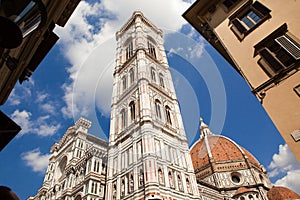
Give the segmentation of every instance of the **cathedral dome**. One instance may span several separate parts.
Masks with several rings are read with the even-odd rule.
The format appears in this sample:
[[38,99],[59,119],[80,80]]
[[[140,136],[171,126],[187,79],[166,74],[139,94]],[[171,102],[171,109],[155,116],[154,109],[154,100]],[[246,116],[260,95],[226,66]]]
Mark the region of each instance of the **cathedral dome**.
[[300,197],[297,193],[296,193],[289,189],[285,187],[279,186],[274,186],[268,191],[267,196],[269,200],[282,200],[299,199]]
[[260,168],[259,162],[246,150],[238,145],[227,137],[219,135],[208,135],[205,140],[203,137],[195,143],[191,149],[191,155],[193,164],[195,171],[196,171],[210,164],[212,161],[216,163],[229,163],[244,162],[246,158],[252,164]]
[[224,136],[220,135],[215,135],[211,133],[207,125],[201,120],[201,124],[200,128],[201,136],[199,140],[193,145],[190,151],[191,156],[194,169],[199,178],[204,177],[212,173],[212,167],[214,172],[219,172],[239,170],[247,169],[252,167],[257,169],[262,172],[265,172],[261,164],[257,161],[253,155],[230,139]]

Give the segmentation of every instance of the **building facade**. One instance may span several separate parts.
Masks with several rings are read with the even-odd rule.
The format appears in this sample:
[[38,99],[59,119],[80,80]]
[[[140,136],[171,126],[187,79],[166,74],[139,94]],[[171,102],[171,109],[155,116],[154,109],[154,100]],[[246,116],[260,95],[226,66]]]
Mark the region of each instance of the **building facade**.
[[183,16],[235,69],[247,82],[254,95],[257,97],[295,156],[298,161],[300,161],[300,126],[299,122],[300,112],[300,74],[299,70],[300,62],[300,27],[297,19],[300,17],[299,9],[300,1],[262,0],[257,1],[253,0],[197,0],[183,15]]
[[51,154],[48,165],[43,184],[36,195],[33,197],[28,198],[28,200],[54,200],[58,199],[65,200],[98,200],[104,198],[105,190],[105,185],[107,162],[107,153],[108,143],[105,141],[92,135],[87,132],[91,125],[91,122],[81,117],[77,122],[66,131],[60,142],[54,144],[51,149]]

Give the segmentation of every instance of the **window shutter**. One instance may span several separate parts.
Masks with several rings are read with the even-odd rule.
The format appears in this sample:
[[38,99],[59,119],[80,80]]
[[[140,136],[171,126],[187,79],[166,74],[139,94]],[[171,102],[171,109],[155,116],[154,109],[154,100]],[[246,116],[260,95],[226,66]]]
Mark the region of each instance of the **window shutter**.
[[272,11],[270,9],[264,6],[264,5],[257,1],[255,1],[252,5],[253,8],[257,11],[263,16],[270,15],[268,14]]
[[298,44],[290,39],[284,35],[283,35],[279,37],[274,40],[283,48],[293,57],[297,60],[299,60],[300,58],[300,48],[299,44]]
[[263,48],[263,49],[259,51],[260,56],[265,60],[271,69],[275,72],[279,72],[280,70],[284,69],[284,65],[275,57],[273,55],[267,48]]
[[247,30],[236,17],[235,19],[234,19],[231,21],[232,23],[237,29],[241,34],[244,34]]

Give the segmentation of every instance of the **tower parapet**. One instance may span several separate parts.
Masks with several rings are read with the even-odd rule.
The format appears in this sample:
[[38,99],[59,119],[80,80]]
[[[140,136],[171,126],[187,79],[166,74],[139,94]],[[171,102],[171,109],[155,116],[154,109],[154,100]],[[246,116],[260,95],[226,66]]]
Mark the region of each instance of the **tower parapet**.
[[82,117],[81,117],[75,122],[75,126],[77,130],[77,131],[81,131],[85,133],[87,133],[88,130],[91,126],[91,121],[88,120]]

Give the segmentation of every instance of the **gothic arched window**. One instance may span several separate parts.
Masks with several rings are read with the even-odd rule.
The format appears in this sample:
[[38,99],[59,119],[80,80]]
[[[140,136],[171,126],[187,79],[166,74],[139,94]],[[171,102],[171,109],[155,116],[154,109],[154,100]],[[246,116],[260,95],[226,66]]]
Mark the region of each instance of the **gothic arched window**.
[[155,102],[155,107],[156,115],[160,120],[161,118],[161,110],[160,109],[161,105],[160,101],[156,99]]
[[129,181],[129,191],[130,193],[133,192],[134,188],[134,183],[133,174],[130,174]]
[[149,38],[148,43],[148,52],[152,57],[156,58],[155,41],[154,43],[154,40],[151,38]]
[[126,179],[122,178],[121,185],[121,196],[124,196],[125,194],[125,180]]
[[64,176],[65,176],[66,173],[65,170],[67,163],[67,158],[65,155],[60,161],[58,167],[55,172],[54,177],[56,179],[58,179]]
[[180,174],[178,172],[177,179],[178,183],[178,187],[180,191],[183,191],[183,186]]
[[132,101],[129,103],[130,111],[130,115],[131,121],[135,120],[136,116],[135,109],[135,105],[134,101]]
[[121,115],[121,125],[122,131],[126,126],[126,122],[125,113],[125,109],[122,109],[120,113]]
[[144,175],[143,170],[141,167],[139,170],[138,179],[139,183],[139,187],[142,187],[144,184]]
[[131,41],[127,43],[126,50],[126,60],[128,60],[133,54],[133,45],[132,41]]
[[159,166],[158,170],[158,174],[159,184],[165,185],[164,184],[164,175],[162,170]]
[[170,188],[174,188],[174,184],[173,175],[171,171],[168,172],[168,176],[170,187]]
[[192,193],[191,187],[190,183],[189,178],[186,178],[186,182],[188,193]]
[[171,108],[170,110],[169,106],[165,106],[165,110],[167,123],[171,125],[172,124],[171,117]]
[[132,67],[129,71],[130,83],[130,85],[132,85],[135,79],[134,74],[134,70]]
[[101,174],[106,174],[106,164],[102,163],[101,172]]
[[164,82],[164,77],[160,72],[159,77],[160,86],[164,88],[165,87]]
[[156,72],[154,68],[152,66],[151,71],[151,78],[153,82],[156,82]]

